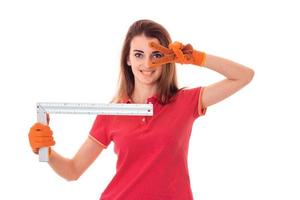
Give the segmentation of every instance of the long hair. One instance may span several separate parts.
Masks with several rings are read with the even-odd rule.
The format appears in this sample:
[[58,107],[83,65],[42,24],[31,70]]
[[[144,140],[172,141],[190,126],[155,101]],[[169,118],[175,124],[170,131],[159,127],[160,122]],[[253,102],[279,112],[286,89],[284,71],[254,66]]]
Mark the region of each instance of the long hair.
[[[117,93],[112,101],[116,102],[120,102],[125,99],[131,98],[132,94],[133,94],[135,82],[134,81],[134,76],[131,67],[127,65],[127,60],[129,56],[130,48],[130,44],[132,40],[135,36],[144,35],[150,38],[157,38],[162,46],[168,47],[169,43],[171,43],[171,38],[169,34],[165,28],[161,25],[151,20],[138,20],[130,26],[123,44],[121,55],[120,71],[119,78],[119,83]],[[160,103],[163,104],[170,102],[171,98],[179,91],[178,86],[176,72],[175,63],[168,63],[163,66],[162,73],[158,81],[158,86],[157,97]]]

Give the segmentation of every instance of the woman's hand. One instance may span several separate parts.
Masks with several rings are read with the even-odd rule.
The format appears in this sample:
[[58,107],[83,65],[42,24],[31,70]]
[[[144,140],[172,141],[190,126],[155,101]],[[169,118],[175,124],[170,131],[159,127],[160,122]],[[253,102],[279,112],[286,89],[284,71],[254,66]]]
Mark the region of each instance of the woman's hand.
[[[40,147],[49,147],[49,156],[51,152],[51,150],[50,146],[56,145],[55,144],[55,142],[52,135],[53,135],[52,131],[48,125],[44,125],[40,123],[35,123],[31,128],[28,135],[29,137],[29,141],[33,152],[37,154]],[[49,119],[48,117],[48,121],[49,123]]]
[[169,48],[167,48],[163,46],[153,42],[149,42],[149,46],[162,53],[164,55],[160,58],[151,60],[149,64],[149,66],[153,67],[168,63],[192,64],[200,66],[203,66],[205,62],[205,58],[206,54],[203,52],[197,51],[193,49],[192,45],[189,44],[185,45],[179,42],[176,42],[169,44]]

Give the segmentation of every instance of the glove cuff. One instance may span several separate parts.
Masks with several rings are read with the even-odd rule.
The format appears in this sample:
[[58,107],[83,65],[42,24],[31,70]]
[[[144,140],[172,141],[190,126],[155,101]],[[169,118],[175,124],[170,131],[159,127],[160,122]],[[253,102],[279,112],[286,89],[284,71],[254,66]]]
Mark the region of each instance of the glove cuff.
[[204,52],[202,52],[194,50],[193,53],[194,63],[192,63],[199,66],[203,66],[205,65],[206,57],[206,53]]

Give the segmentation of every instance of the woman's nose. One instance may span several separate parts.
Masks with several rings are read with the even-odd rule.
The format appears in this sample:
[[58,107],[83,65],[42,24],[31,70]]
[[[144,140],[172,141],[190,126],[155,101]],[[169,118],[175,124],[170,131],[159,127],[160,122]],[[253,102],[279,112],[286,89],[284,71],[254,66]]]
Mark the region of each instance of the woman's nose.
[[144,59],[140,65],[141,66],[143,66],[145,68],[151,68],[151,66],[149,64],[151,60],[151,57],[148,57]]

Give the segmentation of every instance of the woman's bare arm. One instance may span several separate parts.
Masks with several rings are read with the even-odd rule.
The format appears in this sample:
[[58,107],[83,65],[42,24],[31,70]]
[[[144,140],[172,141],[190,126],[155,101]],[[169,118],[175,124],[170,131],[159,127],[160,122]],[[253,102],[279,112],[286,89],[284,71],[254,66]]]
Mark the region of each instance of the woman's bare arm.
[[230,96],[236,92],[249,83],[252,79],[254,75],[254,71],[247,67],[227,59],[212,55],[207,54],[206,56],[205,67],[209,69],[213,70],[225,76],[226,79],[207,86],[203,89],[202,100],[199,96],[199,114],[201,111],[201,104],[202,108],[206,108],[221,101]]
[[72,159],[65,158],[63,157],[53,150],[51,151],[51,155],[49,159],[49,164],[57,174],[69,181],[76,180],[80,177],[83,173],[93,162],[102,151],[105,148],[100,144],[96,142],[96,141],[89,137],[88,137],[86,141],[84,142],[79,150],[76,154]]

